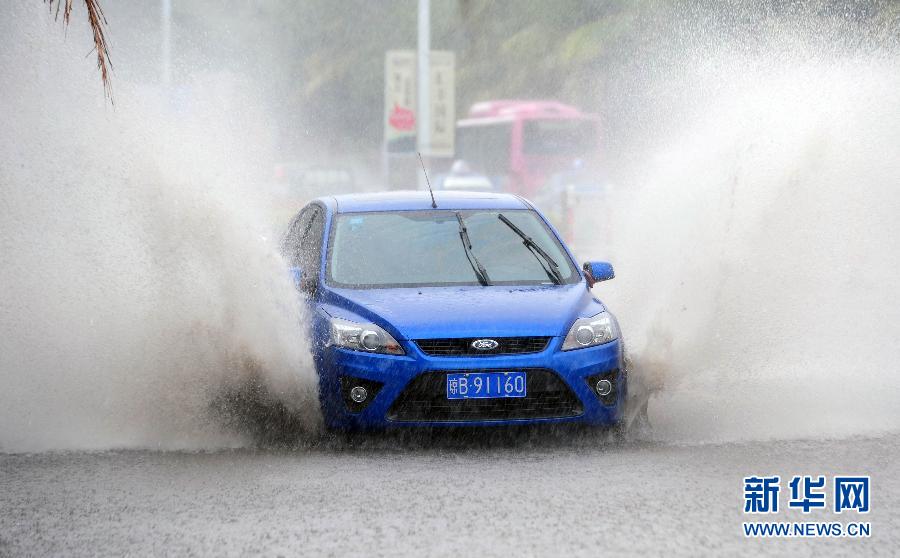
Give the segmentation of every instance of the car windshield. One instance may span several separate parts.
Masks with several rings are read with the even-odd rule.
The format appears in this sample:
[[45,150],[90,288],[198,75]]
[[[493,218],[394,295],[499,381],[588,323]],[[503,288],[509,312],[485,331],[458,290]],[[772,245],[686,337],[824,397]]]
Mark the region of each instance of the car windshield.
[[579,280],[577,271],[563,248],[541,218],[532,210],[483,210],[469,211],[431,210],[354,213],[338,215],[332,233],[327,272],[329,284],[340,287],[358,288],[480,285],[476,264],[469,260],[460,233],[458,213],[466,227],[474,259],[484,270],[491,285],[538,285],[556,283],[547,270],[551,264],[525,245],[522,238],[508,225],[499,218],[501,214],[532,239],[558,266],[561,283],[573,283]]

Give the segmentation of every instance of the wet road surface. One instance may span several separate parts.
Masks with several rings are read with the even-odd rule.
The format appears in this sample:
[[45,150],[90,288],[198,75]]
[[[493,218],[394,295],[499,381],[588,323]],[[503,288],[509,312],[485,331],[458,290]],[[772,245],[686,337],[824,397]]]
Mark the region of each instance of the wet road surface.
[[[900,547],[900,434],[875,438],[682,446],[579,439],[497,444],[489,443],[365,441],[351,446],[326,443],[310,447],[192,452],[123,451],[0,455],[0,555],[349,555],[599,555],[613,553],[832,555],[892,554]],[[796,474],[827,475],[857,473],[872,475],[872,511],[864,516],[819,509],[804,517],[792,511],[771,518],[783,521],[870,521],[873,533],[869,539],[791,540],[748,540],[742,535],[743,475],[780,474],[783,480],[781,506],[787,508],[787,477]]]

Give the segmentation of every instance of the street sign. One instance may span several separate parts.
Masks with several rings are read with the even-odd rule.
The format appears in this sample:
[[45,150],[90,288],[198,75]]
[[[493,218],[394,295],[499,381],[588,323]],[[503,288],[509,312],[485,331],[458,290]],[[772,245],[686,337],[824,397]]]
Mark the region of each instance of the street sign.
[[385,145],[388,152],[409,151],[415,151],[416,122],[415,121],[416,103],[416,56],[414,51],[388,51],[385,58],[384,137]]
[[386,52],[385,65],[384,136],[386,151],[390,153],[421,151],[425,156],[451,157],[454,152],[455,120],[455,54],[449,51],[431,51],[430,56],[430,140],[428,145],[417,145],[416,139],[417,117],[417,104],[416,53],[412,50],[394,50]]
[[455,57],[453,52],[447,51],[432,51],[430,55],[430,124],[429,145],[419,146],[422,152],[434,157],[452,157],[454,153],[455,121]]

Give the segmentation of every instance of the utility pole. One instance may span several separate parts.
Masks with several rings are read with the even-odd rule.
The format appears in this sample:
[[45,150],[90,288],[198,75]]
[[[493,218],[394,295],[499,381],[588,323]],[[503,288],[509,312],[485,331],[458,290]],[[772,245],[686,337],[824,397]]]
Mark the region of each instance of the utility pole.
[[[430,161],[430,132],[431,128],[430,105],[430,0],[418,0],[417,78],[417,112],[416,116],[417,128],[417,146],[426,161]],[[424,189],[424,176],[419,179],[420,187]]]
[[171,29],[172,7],[171,0],[161,0],[161,82],[164,90],[169,90],[171,83]]

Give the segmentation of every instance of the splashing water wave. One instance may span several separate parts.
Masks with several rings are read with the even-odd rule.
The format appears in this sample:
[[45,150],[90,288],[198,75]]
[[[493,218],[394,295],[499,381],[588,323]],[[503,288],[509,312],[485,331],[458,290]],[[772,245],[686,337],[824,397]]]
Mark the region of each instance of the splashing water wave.
[[679,68],[677,101],[668,105],[671,120],[680,124],[654,135],[651,130],[636,130],[640,165],[620,171],[614,202],[607,210],[614,233],[607,243],[592,250],[615,261],[618,278],[600,293],[619,313],[640,377],[653,391],[649,411],[656,439],[679,442],[872,435],[900,429],[900,379],[896,364],[900,359],[900,305],[896,304],[900,282],[900,165],[896,146],[900,144],[900,55],[895,47],[837,53],[803,51],[794,41],[759,56],[721,53]]
[[302,316],[271,231],[265,196],[252,188],[269,144],[254,123],[265,120],[246,99],[234,99],[226,111],[211,98],[209,105],[180,114],[156,92],[117,78],[114,111],[97,94],[97,79],[75,52],[42,59],[42,64],[27,71],[22,67],[38,53],[60,48],[61,33],[47,21],[34,21],[34,9],[19,4],[16,29],[9,29],[0,62],[2,76],[22,76],[22,80],[6,82],[0,113],[5,128],[0,138],[0,254],[0,451],[32,451],[50,449],[134,447],[195,448],[246,444],[246,434],[221,420],[223,393],[249,386],[286,406],[299,419],[302,431],[314,431],[319,424],[315,379],[302,329]]

